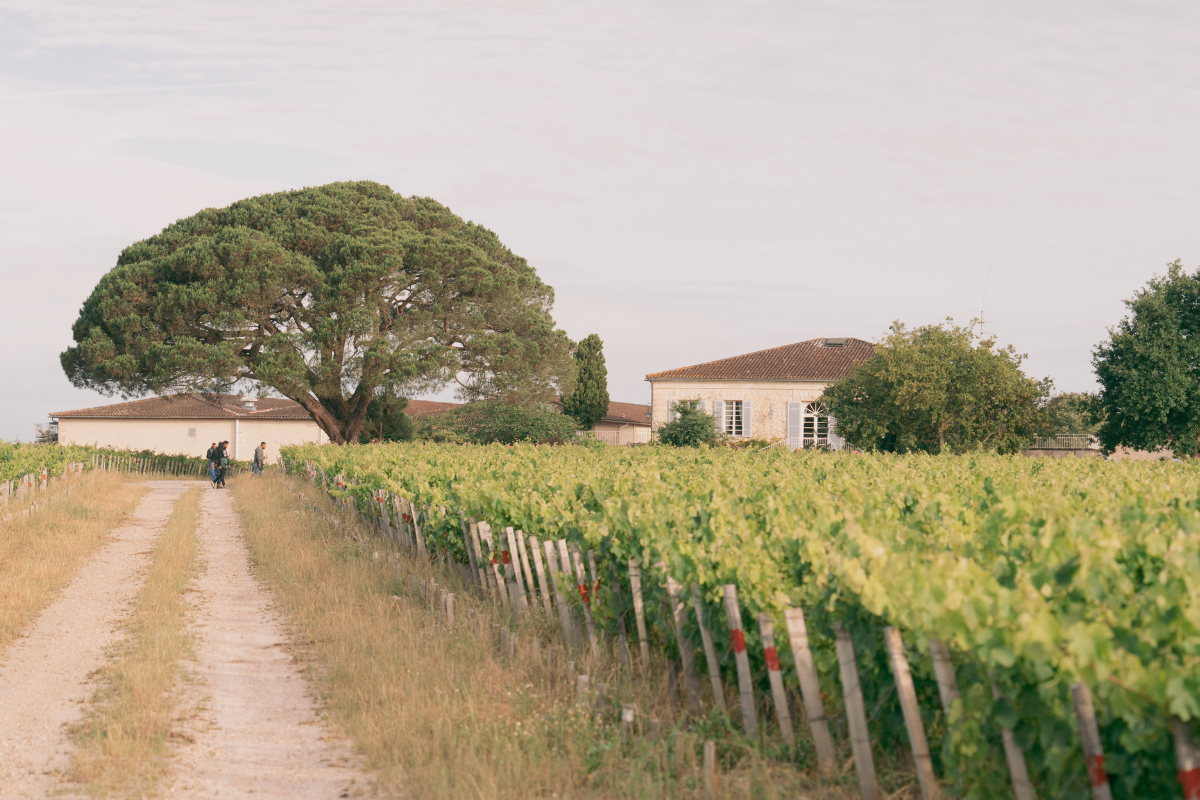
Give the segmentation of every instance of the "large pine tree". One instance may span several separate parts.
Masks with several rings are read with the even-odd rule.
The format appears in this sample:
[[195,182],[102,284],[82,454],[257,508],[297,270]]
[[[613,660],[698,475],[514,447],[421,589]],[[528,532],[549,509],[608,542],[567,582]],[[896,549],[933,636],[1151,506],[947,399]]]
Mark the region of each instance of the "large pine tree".
[[576,419],[582,429],[587,430],[592,428],[594,424],[607,414],[610,401],[607,385],[607,370],[602,350],[603,344],[597,334],[591,334],[578,343],[574,354],[577,370],[576,386],[573,392],[563,398],[563,409],[566,414]]

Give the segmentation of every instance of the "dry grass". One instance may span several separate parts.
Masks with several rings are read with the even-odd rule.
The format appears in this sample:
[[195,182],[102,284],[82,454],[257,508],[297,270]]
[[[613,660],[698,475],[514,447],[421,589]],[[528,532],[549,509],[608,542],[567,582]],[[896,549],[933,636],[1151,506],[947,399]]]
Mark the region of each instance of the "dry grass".
[[[0,654],[27,626],[35,614],[45,607],[76,575],[81,567],[107,539],[109,534],[137,506],[147,487],[129,482],[119,473],[90,472],[57,485],[46,493],[32,496],[40,507],[28,516],[15,516],[6,522],[0,522]],[[0,508],[6,513],[17,506],[15,502]]]
[[150,793],[167,770],[167,744],[171,736],[182,660],[190,655],[191,645],[186,628],[186,605],[184,593],[196,571],[197,553],[196,521],[198,516],[200,488],[185,492],[177,502],[162,535],[154,547],[147,580],[136,599],[133,612],[123,625],[126,635],[99,673],[99,688],[93,707],[72,734],[76,745],[70,777],[96,796],[142,797]]
[[[608,683],[607,700],[577,699],[573,683],[562,668],[551,671],[524,646],[513,660],[503,659],[492,642],[491,625],[508,621],[473,597],[454,570],[427,568],[402,554],[394,566],[381,540],[372,535],[348,536],[348,523],[336,524],[310,511],[288,493],[298,489],[333,516],[332,505],[317,491],[276,476],[239,479],[233,486],[256,573],[269,584],[292,631],[298,657],[309,666],[331,721],[356,741],[385,794],[418,798],[701,798],[699,751],[704,739],[718,740],[723,771],[721,797],[830,800],[857,796],[849,763],[845,780],[819,787],[799,765],[808,759],[803,746],[789,759],[771,760],[756,754],[727,722],[698,720],[684,729],[669,721],[678,714],[666,701],[665,682],[626,676],[618,663],[578,664],[593,683]],[[452,629],[424,600],[418,581],[431,577],[459,596],[457,625]],[[635,704],[639,721],[632,740],[622,740],[617,719],[621,702]],[[520,642],[554,641],[550,623],[534,620],[521,627]],[[664,720],[660,736],[651,736],[650,717]],[[664,675],[661,665],[652,665],[649,674]]]

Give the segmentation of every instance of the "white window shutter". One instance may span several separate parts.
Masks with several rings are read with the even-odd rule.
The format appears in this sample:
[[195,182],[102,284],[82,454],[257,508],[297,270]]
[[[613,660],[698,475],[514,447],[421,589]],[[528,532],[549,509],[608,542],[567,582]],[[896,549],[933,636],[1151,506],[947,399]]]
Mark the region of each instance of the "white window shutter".
[[675,421],[675,410],[676,400],[672,399],[668,401],[668,423]]
[[828,435],[831,448],[835,450],[842,450],[845,446],[845,440],[836,434],[836,419],[832,416],[828,416]]
[[789,446],[792,446],[793,442],[798,446],[802,435],[802,416],[804,405],[802,402],[792,401],[787,402],[787,437]]
[[713,401],[713,416],[715,421],[715,425],[718,431],[725,431],[725,409],[723,400],[718,399]]
[[695,401],[695,406],[699,411],[704,412],[706,411],[706,400],[700,398]]
[[743,422],[742,427],[744,436],[748,438],[753,436],[752,417],[752,401],[748,400],[743,400],[742,406],[743,414]]

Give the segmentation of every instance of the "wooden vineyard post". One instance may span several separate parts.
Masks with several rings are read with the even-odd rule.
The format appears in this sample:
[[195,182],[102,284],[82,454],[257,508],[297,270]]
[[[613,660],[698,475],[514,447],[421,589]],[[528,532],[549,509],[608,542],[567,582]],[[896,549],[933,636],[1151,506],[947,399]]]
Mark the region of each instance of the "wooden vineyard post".
[[714,741],[705,741],[703,745],[703,788],[705,800],[715,800],[719,787],[719,779],[716,746]]
[[517,595],[522,616],[528,614],[529,608],[529,602],[527,596],[523,571],[517,546],[516,535],[512,526],[507,526],[506,531],[506,536],[509,547],[509,556],[510,566],[514,575],[517,591]]
[[429,563],[429,558],[421,532],[416,509],[414,504],[410,498],[408,504],[410,512],[410,518],[417,545],[418,554],[422,561]]
[[737,599],[736,585],[726,583],[722,588],[727,619],[734,650],[739,684],[739,692],[743,726],[746,736],[751,739],[755,738],[757,725],[756,712],[753,694],[752,678],[740,611]]
[[670,575],[666,574],[667,593],[670,603],[675,632],[684,672],[684,685],[691,712],[696,716],[700,716],[699,686],[694,663],[694,648],[691,641],[684,634],[684,626],[686,622],[686,611],[681,598],[681,587]]
[[480,541],[479,523],[471,517],[469,524],[473,549],[482,593],[495,601],[495,593],[485,566],[485,561]]
[[836,644],[843,695],[853,757],[862,800],[882,800],[875,770],[864,703],[859,679],[853,642],[849,634],[839,622],[834,624]]
[[953,702],[961,698],[953,665],[948,648],[941,640],[932,637],[929,641],[929,647],[940,698],[947,724],[950,722],[951,710]]
[[[627,626],[625,619],[626,615],[623,611],[616,615],[618,630],[618,640],[621,661],[628,677],[632,677],[631,655],[628,644]],[[612,592],[617,608],[621,608],[619,579],[614,575],[612,582]]]
[[942,794],[935,777],[930,753],[909,664],[903,650],[903,641],[899,630],[891,625],[883,630],[895,679],[899,698],[924,800],[941,800]]
[[398,539],[395,533],[388,514],[386,494],[385,490],[377,490],[377,499],[380,521],[384,533],[388,540],[398,549],[399,545]]
[[559,570],[553,542],[547,540],[543,544],[549,570],[557,607],[560,624],[563,631],[565,647],[569,649],[573,645],[572,627],[564,594],[559,581]]
[[[557,541],[558,562],[560,569],[560,577],[563,581],[562,588],[564,595],[564,600],[569,591],[568,586],[576,583],[570,557],[565,538]],[[572,639],[582,648],[582,632],[580,628],[578,617],[573,608],[568,603],[567,607],[572,633]]]
[[1090,689],[1084,683],[1077,683],[1071,686],[1071,692],[1079,729],[1088,777],[1094,800],[1112,800],[1111,790],[1103,764],[1104,757]]
[[759,614],[758,621],[764,654],[778,722],[783,740],[790,747],[794,745],[795,740],[791,717],[783,682],[773,631],[773,625],[770,615],[764,612]]
[[636,626],[639,641],[640,669],[644,675],[649,663],[649,649],[643,597],[641,587],[640,568],[636,559],[630,559],[628,563]]
[[836,775],[838,770],[835,752],[826,717],[817,674],[808,640],[807,629],[803,611],[797,608],[785,609],[784,615],[805,709],[817,757],[819,771],[827,778]]
[[[1001,724],[1000,728],[1003,746],[1016,800],[1037,800],[1029,775],[1027,765],[1022,748],[1016,741],[1013,730]],[[994,701],[1000,700],[1002,696],[994,681],[991,685],[992,696]]]
[[599,656],[599,645],[594,621],[590,611],[590,602],[588,582],[585,574],[580,551],[577,545],[571,545],[571,554],[582,602],[582,611],[586,625],[591,652],[594,658]]
[[[464,539],[464,545],[468,558],[469,566],[470,582],[477,585],[479,580],[478,563],[475,551],[472,545],[471,534],[469,525],[464,513],[460,511],[460,523]],[[483,586],[479,586],[481,594],[483,590]]]
[[491,553],[496,549],[489,523],[480,523],[480,532],[488,546],[488,558],[491,563],[492,573],[496,584],[496,588],[502,605],[506,611],[510,611],[515,614],[516,610],[511,608],[511,604],[504,576],[495,557]]
[[520,562],[528,592],[529,599],[529,603],[534,609],[538,608],[536,585],[535,585],[527,547],[526,546],[526,535],[519,529],[516,533],[516,541]]
[[724,694],[724,690],[712,635],[704,618],[704,611],[701,592],[697,583],[690,583],[690,591],[694,610],[701,635],[702,643],[713,693],[715,706],[724,714],[728,714]]
[[1177,717],[1172,717],[1171,726],[1177,765],[1177,776],[1183,790],[1184,800],[1200,800],[1200,752],[1191,736],[1185,723]]
[[455,623],[455,607],[456,595],[453,593],[446,593],[444,608],[445,606],[446,623],[448,627],[454,627]]
[[552,615],[552,602],[549,589],[540,546],[536,536],[529,535],[529,545],[532,551],[534,564],[541,591],[541,596],[544,610],[548,618]]

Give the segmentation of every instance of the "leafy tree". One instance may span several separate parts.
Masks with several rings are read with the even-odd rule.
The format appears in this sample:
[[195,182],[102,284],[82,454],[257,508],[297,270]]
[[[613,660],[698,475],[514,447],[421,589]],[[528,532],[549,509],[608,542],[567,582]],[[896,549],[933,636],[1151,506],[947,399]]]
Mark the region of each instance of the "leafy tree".
[[662,444],[679,447],[713,444],[718,438],[718,433],[712,417],[697,407],[696,401],[684,401],[676,402],[674,409],[674,419],[659,428],[656,433],[657,440]]
[[377,182],[347,182],[250,198],[223,209],[207,209],[125,249],[88,298],[73,328],[75,344],[61,355],[62,366],[75,385],[130,396],[149,392],[226,390],[240,382],[268,387],[301,404],[335,443],[357,441],[374,397],[436,388],[458,380],[463,398],[502,398],[519,402],[547,402],[572,389],[574,372],[568,337],[555,327],[550,312],[554,295],[524,259],[509,251],[490,230],[461,219],[432,199],[400,196]]
[[1110,452],[1120,445],[1148,451],[1167,447],[1180,456],[1196,456],[1200,439],[1200,273],[1188,275],[1179,260],[1169,264],[1167,275],[1154,278],[1126,304],[1131,313],[1109,332],[1111,337],[1094,350],[1093,365],[1101,386],[1100,402],[1105,418],[1099,435],[1103,448]]
[[1043,407],[1046,431],[1051,434],[1097,434],[1101,426],[1103,414],[1098,395],[1087,393],[1076,392],[1059,394],[1049,399]]
[[411,441],[414,437],[414,427],[412,418],[405,413],[408,400],[389,395],[375,397],[371,400],[359,434],[359,442],[365,444],[375,442]]
[[1025,376],[1019,368],[1024,358],[1009,347],[996,349],[994,338],[978,339],[969,327],[957,327],[948,321],[946,325],[923,326],[910,330],[897,321],[872,355],[855,367],[849,376],[827,387],[822,398],[837,422],[838,433],[851,445],[862,448],[899,451],[956,452],[978,449],[1014,452],[1028,445],[1030,438],[1045,429],[1039,406],[1053,385],[1049,379],[1038,381]]
[[589,430],[602,418],[607,414],[610,401],[607,385],[607,370],[602,350],[603,344],[598,335],[593,333],[581,340],[577,346],[574,355],[576,363],[576,380],[574,392],[562,399],[564,413],[577,420],[581,429]]
[[575,442],[577,432],[575,420],[547,407],[538,407],[496,400],[472,402],[423,420],[419,430],[421,438],[439,441],[484,444],[496,442],[507,444],[524,441],[540,444],[562,444]]

